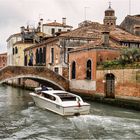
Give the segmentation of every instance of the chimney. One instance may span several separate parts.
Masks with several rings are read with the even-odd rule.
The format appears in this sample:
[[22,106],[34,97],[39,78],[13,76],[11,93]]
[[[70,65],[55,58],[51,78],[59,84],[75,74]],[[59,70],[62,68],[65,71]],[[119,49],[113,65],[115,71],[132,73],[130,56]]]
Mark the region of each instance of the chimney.
[[40,29],[42,33],[43,31],[43,18],[41,18],[40,21]]
[[110,46],[109,45],[109,31],[104,31],[103,33],[102,31],[102,35],[103,45],[106,47]]
[[21,28],[20,26],[21,32],[21,37],[23,43],[25,40],[25,27],[23,25]]
[[25,27],[23,25],[21,28],[20,26],[21,32],[22,34],[25,30]]
[[38,32],[42,32],[43,19],[40,19],[40,22],[39,20],[37,30]]
[[66,23],[66,18],[63,17],[62,19],[62,23],[65,27]]
[[103,45],[104,47],[108,47],[109,45],[109,33],[110,33],[108,28],[106,27],[104,31],[102,33],[102,37]]

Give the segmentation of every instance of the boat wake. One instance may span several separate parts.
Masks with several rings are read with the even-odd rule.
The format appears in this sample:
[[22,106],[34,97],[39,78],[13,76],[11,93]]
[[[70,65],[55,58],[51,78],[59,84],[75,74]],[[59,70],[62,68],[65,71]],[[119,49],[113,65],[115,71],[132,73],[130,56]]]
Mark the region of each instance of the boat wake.
[[[123,118],[110,116],[106,116],[90,115],[83,115],[76,117],[76,116],[69,118],[68,118],[71,122],[75,128],[83,133],[85,133],[89,136],[88,137],[90,136],[90,138],[94,138],[96,139],[101,137],[105,139],[114,138],[132,138],[132,137],[136,138],[140,138],[140,120],[138,119]],[[108,136],[112,136],[113,137],[108,137]]]

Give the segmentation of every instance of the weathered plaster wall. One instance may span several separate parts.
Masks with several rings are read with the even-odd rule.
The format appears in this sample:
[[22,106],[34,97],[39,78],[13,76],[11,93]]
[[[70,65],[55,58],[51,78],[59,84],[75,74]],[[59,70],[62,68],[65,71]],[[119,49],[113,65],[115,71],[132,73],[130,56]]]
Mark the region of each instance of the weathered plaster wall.
[[71,80],[70,85],[70,89],[74,89],[83,90],[87,90],[92,91],[90,90],[95,91],[96,89],[96,81],[86,80]]

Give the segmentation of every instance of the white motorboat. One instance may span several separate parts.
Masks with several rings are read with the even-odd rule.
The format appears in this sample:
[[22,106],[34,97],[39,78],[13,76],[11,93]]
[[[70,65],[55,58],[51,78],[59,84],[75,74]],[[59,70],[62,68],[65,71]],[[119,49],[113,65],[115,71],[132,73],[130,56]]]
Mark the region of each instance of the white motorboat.
[[32,97],[36,105],[42,108],[47,109],[58,114],[63,115],[61,116],[78,115],[82,115],[89,114],[90,110],[90,104],[87,103],[83,101],[81,97],[77,95],[73,94],[72,93],[60,90],[47,90],[45,91],[40,91],[36,93],[33,92],[29,94],[32,96]]

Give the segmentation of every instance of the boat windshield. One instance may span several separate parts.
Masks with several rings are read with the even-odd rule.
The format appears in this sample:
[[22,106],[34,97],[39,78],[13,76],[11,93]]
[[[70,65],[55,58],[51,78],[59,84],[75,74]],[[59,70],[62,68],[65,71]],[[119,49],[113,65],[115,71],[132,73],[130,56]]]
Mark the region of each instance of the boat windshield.
[[55,95],[59,96],[62,101],[76,101],[76,97],[67,93],[55,93]]

